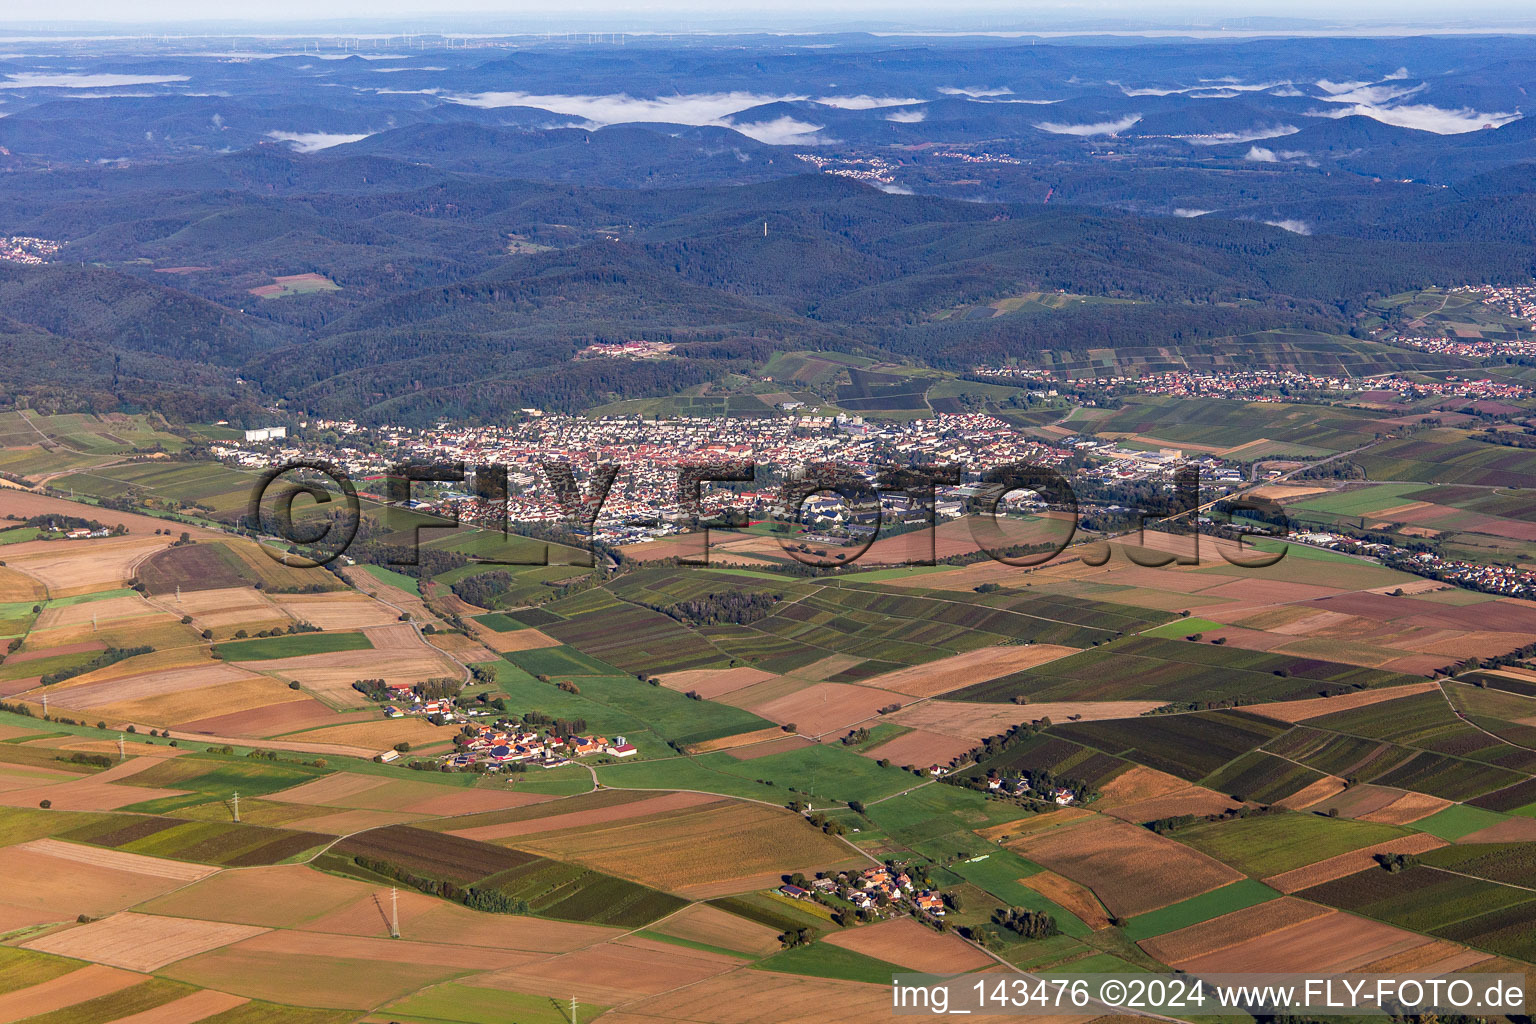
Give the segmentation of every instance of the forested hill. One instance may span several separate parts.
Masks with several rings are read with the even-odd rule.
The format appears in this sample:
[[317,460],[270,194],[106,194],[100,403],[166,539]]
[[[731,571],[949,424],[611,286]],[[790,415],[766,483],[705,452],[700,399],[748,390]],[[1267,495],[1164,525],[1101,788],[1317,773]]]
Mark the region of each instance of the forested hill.
[[[1205,340],[1279,325],[1343,330],[1364,299],[1427,284],[1529,279],[1536,256],[1522,245],[1307,236],[1254,222],[1150,217],[1082,207],[976,203],[888,193],[843,178],[809,173],[733,187],[618,190],[440,172],[383,174],[407,187],[293,191],[322,177],[303,158],[233,156],[171,174],[178,187],[154,189],[151,176],[131,171],[126,195],[106,176],[32,218],[77,232],[64,252],[73,262],[33,268],[0,265],[0,303],[15,323],[9,345],[18,352],[63,337],[90,347],[55,351],[34,384],[91,382],[81,393],[144,399],[144,386],[125,381],[119,357],[132,357],[133,380],[180,362],[200,369],[166,380],[166,402],[188,408],[187,390],[239,375],[263,393],[315,412],[418,422],[443,415],[489,417],[510,403],[569,410],[620,398],[665,394],[759,364],[776,348],[820,348],[896,355],[951,369],[1040,351]],[[1059,290],[1126,302],[1002,320],[930,322],[937,311],[1025,290]],[[640,365],[571,361],[586,344],[631,339],[672,342],[694,357]],[[288,297],[262,297],[276,276],[319,275],[325,288]],[[223,187],[183,189],[189,180]],[[290,182],[278,200],[274,178]]]

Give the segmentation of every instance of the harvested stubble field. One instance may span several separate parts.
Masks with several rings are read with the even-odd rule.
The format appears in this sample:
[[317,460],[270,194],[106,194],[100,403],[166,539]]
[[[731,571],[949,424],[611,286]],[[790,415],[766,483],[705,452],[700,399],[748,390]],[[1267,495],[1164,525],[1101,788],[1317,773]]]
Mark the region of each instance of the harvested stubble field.
[[188,722],[206,719],[216,712],[235,713],[257,711],[290,702],[297,695],[281,682],[260,676],[161,695],[149,695],[99,706],[93,711],[109,720],[161,726],[180,726]]
[[868,685],[914,697],[933,697],[1050,662],[1077,653],[1076,648],[1050,644],[1027,644],[980,648],[912,667],[871,677],[866,681]]
[[642,818],[584,826],[517,839],[517,847],[549,856],[577,861],[645,884],[696,897],[716,896],[773,885],[785,872],[827,870],[860,862],[849,849],[786,811],[732,800],[718,800],[706,804],[655,813]]
[[81,682],[70,680],[49,689],[50,702],[64,708],[87,710],[105,705],[235,683],[260,678],[249,672],[231,665],[215,662],[205,662],[201,664],[180,669],[162,670],[123,677],[103,682]]
[[35,578],[47,586],[50,597],[56,599],[120,587],[133,577],[136,568],[145,558],[171,544],[172,538],[139,535],[73,541],[34,541],[7,546],[5,557],[6,564]]
[[702,903],[696,903],[656,924],[651,930],[657,933],[718,948],[762,956],[776,951],[782,947],[774,929]]
[[1328,908],[1292,898],[1281,898],[1252,906],[1152,938],[1141,940],[1138,944],[1153,957],[1166,964],[1175,965],[1262,938],[1266,935],[1319,919],[1335,913]]
[[7,881],[6,905],[38,914],[34,921],[68,921],[82,913],[97,917],[116,912],[211,874],[213,869],[47,840],[39,840],[0,850],[0,869]]
[[387,779],[356,774],[338,773],[273,795],[272,799],[285,802],[346,808],[404,812],[436,816],[495,814],[511,808],[522,808],[554,799],[545,795],[500,789],[478,789],[444,785],[429,781],[410,779]]
[[503,654],[561,646],[559,641],[533,628],[526,628],[512,632],[500,632],[484,629],[475,629],[475,635],[480,643],[493,652]]
[[1447,941],[1433,941],[1398,954],[1388,956],[1359,968],[1360,973],[1407,974],[1436,976],[1468,969],[1491,961],[1487,953]]
[[[889,986],[811,978],[754,970],[741,970],[720,975],[628,1004],[625,1009],[631,1017],[618,1024],[649,1024],[654,1021],[709,1021],[713,1024],[826,1024],[828,1007],[836,1007],[838,1024],[888,1024],[891,1015]],[[1060,1024],[1078,1024],[1075,1018],[1063,1018]]]
[[971,740],[920,729],[916,729],[860,752],[865,756],[874,759],[886,759],[899,766],[913,765],[925,767],[932,764],[946,764],[970,750],[975,744]]
[[[98,775],[61,782],[9,790],[0,794],[0,804],[16,807],[35,807],[44,799],[49,800],[56,811],[108,811],[151,799],[182,796],[179,790],[143,788],[115,784],[108,776],[117,769],[111,769]],[[132,767],[136,763],[130,760],[125,767]]]
[[518,950],[428,942],[403,934],[398,940],[386,935],[365,936],[334,934],[311,930],[285,929],[260,932],[236,946],[234,951],[307,956],[319,959],[334,957],[407,965],[416,964],[439,964],[465,970],[495,970],[532,963],[543,957],[539,954]]
[[1220,813],[1241,805],[1226,796],[1159,771],[1138,765],[1105,783],[1101,788],[1100,798],[1095,804],[1096,809],[1127,821],[1140,823],[1183,814],[1209,814]]
[[221,639],[226,639],[240,628],[252,633],[273,628],[285,628],[295,620],[259,591],[246,586],[184,592],[179,601],[174,596],[163,595],[155,599],[158,607],[184,615],[190,615],[196,628],[214,630]]
[[289,616],[300,621],[308,622],[325,630],[350,629],[393,624],[398,618],[399,612],[363,594],[344,592],[307,595],[274,595],[272,601]]
[[1283,893],[1292,893],[1354,874],[1376,866],[1375,855],[1393,853],[1416,855],[1447,845],[1444,840],[1425,834],[1416,834],[1390,840],[1322,860],[1264,879],[1265,883]]
[[1052,902],[1066,909],[1092,929],[1099,930],[1109,927],[1110,921],[1104,906],[1091,890],[1052,871],[1043,870],[1019,880],[1021,884],[1037,892]]
[[613,1005],[685,987],[739,966],[740,960],[665,943],[640,941],[633,943],[607,942],[526,966],[473,977],[466,984],[537,994],[558,994],[562,998],[577,997],[591,1002]]
[[1355,815],[1359,820],[1396,825],[1408,825],[1428,817],[1451,806],[1451,801],[1421,793],[1405,792],[1381,807]]
[[[417,941],[557,954],[617,937],[623,933],[615,928],[515,915],[485,914],[407,888],[398,892],[398,911],[401,934]],[[392,909],[387,894],[372,884],[353,883],[363,891],[362,896],[299,925],[300,930],[331,934],[388,937]]]
[[380,658],[375,650],[359,650],[307,655],[253,663],[247,666],[282,679],[299,681],[303,687],[337,707],[373,707],[372,703],[352,688],[352,683],[361,678],[381,678],[389,682],[415,683],[428,678],[447,676],[462,676],[462,671],[449,660],[424,646],[420,646],[415,650],[391,651],[387,658]]
[[119,596],[71,604],[46,606],[33,623],[33,629],[44,630],[94,623],[106,623],[126,619],[163,614],[135,593]]
[[266,738],[333,723],[337,720],[337,713],[313,698],[303,696],[295,699],[230,713],[223,713],[181,722],[179,728],[190,733],[202,733],[208,735],[243,736]]
[[78,927],[52,933],[26,943],[25,948],[142,972],[151,972],[175,961],[261,934],[263,929],[244,925],[155,916],[141,913],[122,913]]
[[377,889],[365,883],[326,874],[300,864],[222,871],[153,900],[137,908],[146,913],[267,928],[298,927],[370,897]]
[[340,745],[377,751],[385,750],[401,742],[409,742],[413,748],[450,743],[453,733],[451,729],[433,726],[422,718],[400,718],[321,727],[304,731],[285,737],[290,740]]
[[702,669],[665,673],[658,676],[663,686],[678,692],[696,692],[706,699],[712,700],[724,694],[775,678],[771,673],[749,667],[739,667],[732,669]]
[[11,603],[40,602],[45,596],[45,590],[39,581],[28,575],[8,566],[0,566],[0,602]]
[[726,751],[730,756],[739,760],[751,760],[783,753],[813,745],[813,741],[798,735],[786,735],[781,737],[750,745],[730,748]]
[[1242,876],[1230,867],[1170,839],[1119,820],[1096,816],[1008,842],[1008,848],[1091,889],[1111,912],[1126,918],[1187,899],[1236,880]]
[[276,1003],[341,1009],[364,1010],[402,997],[423,987],[453,977],[460,972],[450,965],[414,964],[243,949],[239,944],[186,959],[161,970],[162,975],[182,982]]
[[897,918],[868,926],[841,931],[828,937],[826,941],[833,945],[919,972],[941,974],[964,973],[996,963],[992,959],[952,934],[937,934],[910,918]]
[[719,798],[708,794],[683,792],[656,795],[645,792],[606,791],[587,797],[573,797],[554,808],[541,807],[504,813],[492,812],[478,816],[504,819],[493,823],[454,827],[457,822],[443,822],[450,834],[483,841],[493,841],[634,820],[689,808],[719,804]]
[[783,724],[795,724],[797,732],[810,736],[821,736],[842,731],[876,716],[879,708],[905,702],[908,698],[894,692],[860,685],[827,682],[812,684],[787,695],[740,705],[745,709],[771,721]]

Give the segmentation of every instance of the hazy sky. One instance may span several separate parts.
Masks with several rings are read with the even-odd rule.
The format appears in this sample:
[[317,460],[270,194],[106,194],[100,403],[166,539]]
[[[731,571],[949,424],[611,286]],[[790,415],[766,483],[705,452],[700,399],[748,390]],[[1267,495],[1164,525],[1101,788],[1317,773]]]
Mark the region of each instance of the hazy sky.
[[1434,0],[1144,0],[1136,3],[1119,0],[1025,0],[964,0],[941,6],[904,0],[837,0],[831,4],[797,0],[764,5],[740,5],[708,0],[662,0],[658,2],[616,2],[612,0],[560,0],[559,4],[493,0],[450,0],[436,4],[419,0],[267,0],[259,5],[193,0],[5,0],[0,5],[0,21],[45,30],[65,27],[69,22],[94,21],[114,23],[230,20],[251,24],[259,21],[281,31],[284,20],[355,19],[370,21],[421,19],[422,25],[463,23],[463,16],[502,23],[546,26],[554,31],[563,23],[586,26],[611,20],[615,29],[651,26],[669,30],[691,24],[796,29],[819,26],[878,27],[897,25],[926,28],[991,29],[1042,27],[1063,23],[1209,24],[1250,16],[1321,19],[1331,22],[1448,22],[1474,20],[1529,21],[1533,19],[1527,0],[1475,0],[1450,6]]

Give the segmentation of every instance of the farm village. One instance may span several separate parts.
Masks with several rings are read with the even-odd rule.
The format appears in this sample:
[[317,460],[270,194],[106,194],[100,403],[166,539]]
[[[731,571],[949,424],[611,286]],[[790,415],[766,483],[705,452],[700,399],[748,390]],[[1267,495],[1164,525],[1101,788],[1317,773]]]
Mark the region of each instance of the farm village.
[[[1479,469],[1476,432],[1448,425],[1425,396],[1419,409],[1233,402],[1271,447],[1220,487],[1268,503],[1231,531],[1207,507],[1201,533],[1127,530],[1124,519],[1095,513],[1065,548],[1035,565],[1008,565],[979,548],[969,505],[936,526],[932,564],[913,564],[913,533],[882,535],[854,565],[808,567],[759,525],[715,530],[709,567],[680,565],[690,533],[614,546],[555,531],[504,534],[364,497],[359,541],[328,567],[307,568],[243,519],[254,470],[191,454],[242,441],[229,426],[176,431],[154,418],[0,414],[1,463],[19,483],[0,492],[0,872],[0,1016],[23,1022],[207,1021],[213,1024],[508,1024],[589,1020],[795,1023],[885,1020],[892,973],[1024,971],[1029,977],[1182,971],[1524,972],[1536,958],[1536,603],[1415,570],[1396,558],[1416,543],[1478,565],[1484,537],[1520,544],[1525,512],[1475,473],[1524,473],[1525,448],[1497,446],[1501,469]],[[1071,436],[1241,446],[1231,418],[1190,426],[1157,396],[1060,410]],[[1022,547],[1060,536],[1054,509],[1039,503],[1008,513]],[[1282,559],[1260,568],[1215,556],[1242,535],[1249,554],[1295,538]],[[1452,481],[1441,458],[1415,462],[1404,441],[1471,452]],[[1331,451],[1372,469],[1367,477],[1304,475]],[[1130,493],[1084,487],[1094,508],[1130,507]],[[1174,464],[1149,463],[1137,486],[1170,488]],[[1418,430],[1377,428],[1418,415],[1442,421]],[[39,432],[79,454],[39,449]]]

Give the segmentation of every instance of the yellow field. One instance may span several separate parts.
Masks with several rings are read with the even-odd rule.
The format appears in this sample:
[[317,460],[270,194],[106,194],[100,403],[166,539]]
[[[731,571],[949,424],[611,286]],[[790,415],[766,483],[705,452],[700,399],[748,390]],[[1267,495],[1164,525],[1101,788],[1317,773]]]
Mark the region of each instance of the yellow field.
[[717,895],[764,887],[763,877],[772,885],[779,874],[801,870],[812,871],[850,862],[852,851],[784,810],[722,799],[705,805],[650,816],[523,837],[508,842],[518,848],[579,862],[653,886],[690,895]]
[[201,646],[203,642],[197,632],[190,626],[181,624],[177,618],[166,613],[115,622],[102,622],[94,630],[91,622],[44,630],[34,630],[28,635],[23,650],[31,651],[91,641],[124,648],[147,645],[162,651],[172,648]]
[[337,707],[363,707],[373,705],[352,688],[352,683],[359,678],[382,678],[387,681],[414,683],[433,677],[462,675],[462,671],[450,661],[422,645],[415,650],[391,650],[386,657],[376,650],[343,651],[250,663],[251,667],[276,678],[299,681],[306,690]]
[[236,682],[225,682],[212,686],[104,705],[92,711],[104,718],[136,722],[159,726],[176,725],[218,715],[229,714],[303,698],[284,684],[264,677],[257,676]]
[[139,675],[152,671],[176,669],[210,663],[206,651],[199,648],[174,648],[167,650],[157,650],[151,653],[127,659],[75,677],[67,682],[76,686]]
[[5,557],[8,566],[18,568],[46,584],[52,597],[69,597],[123,586],[141,561],[172,543],[172,537],[130,534],[126,536],[72,541],[33,541],[7,546]]
[[401,718],[392,720],[386,719],[370,722],[325,727],[287,735],[286,739],[322,743],[335,743],[383,750],[403,741],[411,743],[413,747],[450,743],[456,730],[449,726],[435,727],[421,718]]
[[343,592],[325,594],[303,595],[275,595],[273,601],[292,618],[310,623],[326,630],[347,629],[390,624],[398,620],[398,612],[362,594]]
[[268,590],[296,590],[316,585],[330,589],[342,590],[342,586],[334,578],[329,571],[323,568],[302,569],[286,566],[269,556],[253,541],[229,537],[221,537],[222,542],[251,569],[253,573],[261,579]]
[[33,625],[36,630],[52,629],[91,623],[94,619],[103,625],[130,618],[161,614],[141,597],[136,595],[116,597],[70,605],[45,607]]
[[180,615],[190,615],[197,629],[213,629],[220,639],[242,628],[251,633],[274,627],[287,627],[293,620],[261,592],[252,588],[231,587],[227,588],[183,592],[179,599],[173,594],[158,595],[156,601],[162,608]]

